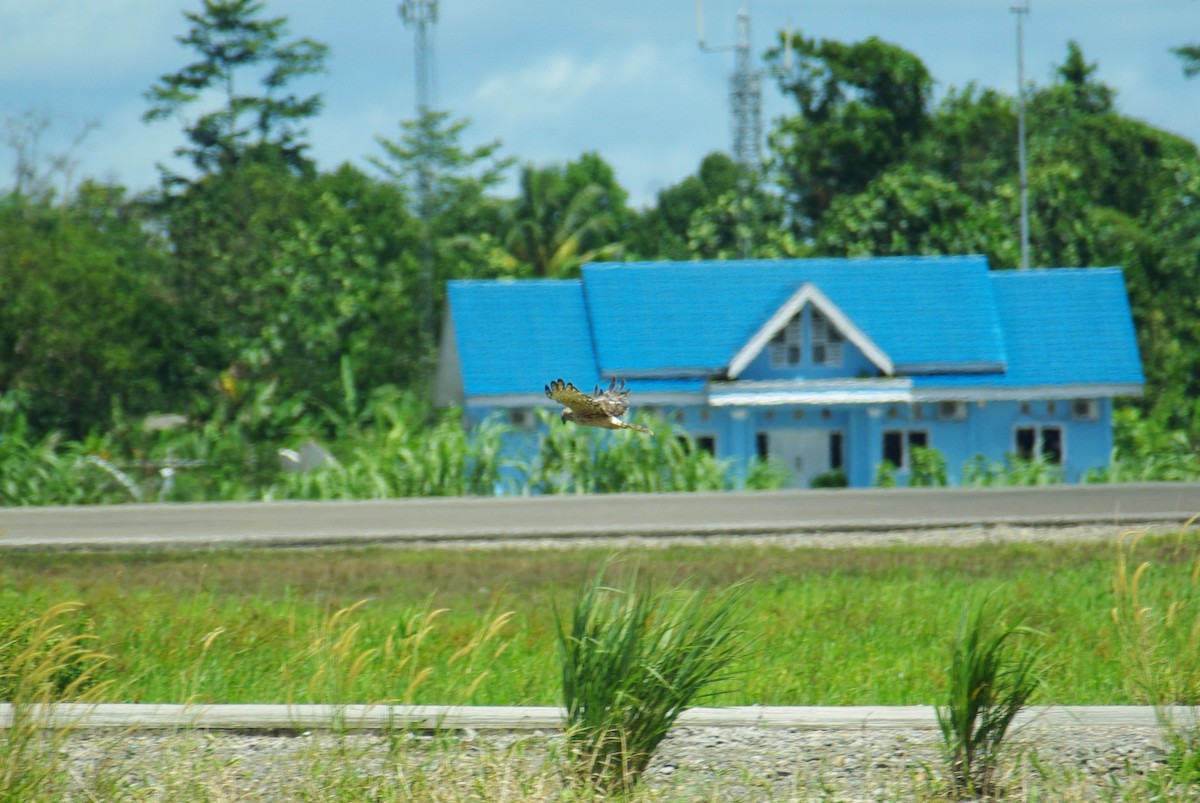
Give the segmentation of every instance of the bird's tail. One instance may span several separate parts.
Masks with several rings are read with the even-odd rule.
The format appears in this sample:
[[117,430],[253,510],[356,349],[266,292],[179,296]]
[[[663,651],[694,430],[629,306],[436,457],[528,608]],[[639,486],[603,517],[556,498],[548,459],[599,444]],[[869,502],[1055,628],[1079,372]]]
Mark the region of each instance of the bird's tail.
[[630,429],[649,435],[653,435],[653,432],[649,429],[643,426],[626,422],[621,422],[623,428]]

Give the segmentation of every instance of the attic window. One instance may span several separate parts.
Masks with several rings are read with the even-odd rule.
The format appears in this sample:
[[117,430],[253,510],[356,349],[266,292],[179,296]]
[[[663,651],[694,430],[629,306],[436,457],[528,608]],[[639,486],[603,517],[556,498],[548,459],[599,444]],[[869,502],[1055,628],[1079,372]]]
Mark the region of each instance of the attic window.
[[815,309],[812,314],[812,360],[814,365],[829,366],[841,366],[843,358],[843,345],[844,339],[841,333],[822,315]]
[[769,347],[771,368],[786,368],[800,365],[802,354],[802,320],[798,313],[781,329],[772,337]]

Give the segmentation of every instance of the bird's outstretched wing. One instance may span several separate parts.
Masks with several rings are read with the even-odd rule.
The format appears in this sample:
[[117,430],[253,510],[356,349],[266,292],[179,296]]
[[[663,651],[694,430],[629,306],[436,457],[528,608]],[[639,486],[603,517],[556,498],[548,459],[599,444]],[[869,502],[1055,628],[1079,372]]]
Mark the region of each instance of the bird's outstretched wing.
[[577,388],[571,383],[565,382],[558,378],[545,387],[546,396],[581,415],[589,416],[610,414],[600,400],[588,395]]
[[620,417],[628,411],[629,405],[628,399],[630,391],[625,388],[625,381],[621,380],[619,385],[614,377],[607,389],[601,390],[600,386],[596,386],[593,397],[605,413],[613,416]]

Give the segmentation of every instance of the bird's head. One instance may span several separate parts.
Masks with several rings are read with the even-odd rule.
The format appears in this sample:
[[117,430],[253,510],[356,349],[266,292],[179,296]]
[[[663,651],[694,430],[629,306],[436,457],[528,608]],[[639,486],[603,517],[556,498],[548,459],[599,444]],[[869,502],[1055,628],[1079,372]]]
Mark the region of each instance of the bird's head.
[[561,419],[563,423],[574,420],[574,412],[569,409],[564,409],[561,414]]

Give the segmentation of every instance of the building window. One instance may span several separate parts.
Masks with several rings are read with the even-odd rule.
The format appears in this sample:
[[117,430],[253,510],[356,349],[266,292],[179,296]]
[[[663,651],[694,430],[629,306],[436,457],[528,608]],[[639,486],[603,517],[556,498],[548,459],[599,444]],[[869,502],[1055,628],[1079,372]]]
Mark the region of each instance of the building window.
[[686,436],[678,436],[679,441],[688,453],[695,453],[700,451],[715,455],[716,441],[715,436],[702,436],[704,435],[690,438]]
[[843,358],[843,345],[844,339],[839,331],[820,313],[814,310],[812,314],[812,361],[814,365],[823,366],[841,366]]
[[799,312],[781,329],[773,336],[770,342],[770,360],[772,368],[784,368],[797,366],[801,364],[802,356],[802,320]]
[[908,466],[911,447],[921,447],[928,447],[928,433],[923,430],[886,430],[883,434],[883,458],[899,470]]
[[839,431],[835,431],[829,433],[829,468],[832,470],[842,469],[844,465],[843,446],[843,433]]
[[513,428],[525,430],[532,429],[536,423],[536,419],[532,411],[528,409],[511,409],[508,414],[509,423]]
[[1063,437],[1062,428],[1058,426],[1023,426],[1017,428],[1015,432],[1015,453],[1019,458],[1029,460],[1040,458],[1052,464],[1061,464],[1063,460]]
[[765,432],[757,432],[755,440],[756,446],[756,455],[761,459],[766,459],[769,455],[769,435]]

